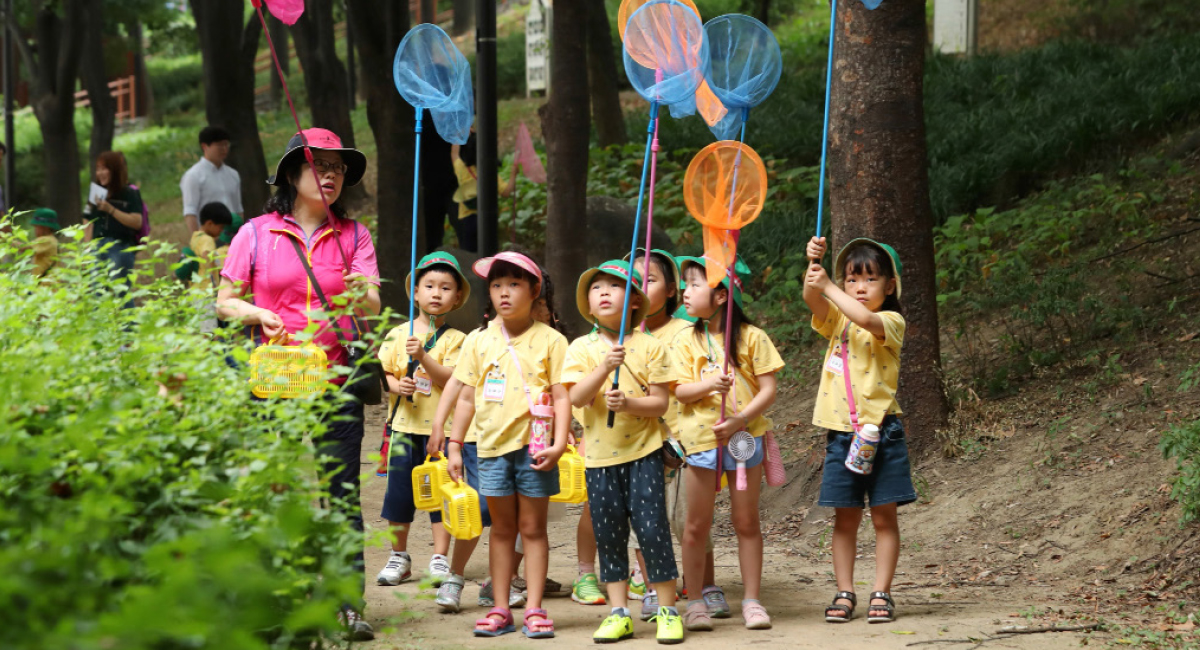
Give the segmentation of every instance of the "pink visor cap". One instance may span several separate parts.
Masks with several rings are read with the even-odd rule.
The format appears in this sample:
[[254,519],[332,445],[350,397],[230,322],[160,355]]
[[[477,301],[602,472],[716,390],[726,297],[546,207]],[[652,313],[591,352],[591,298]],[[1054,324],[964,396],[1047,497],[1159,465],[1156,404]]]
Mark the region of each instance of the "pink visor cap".
[[483,258],[475,262],[472,267],[474,273],[480,277],[486,280],[494,263],[500,261],[510,263],[529,272],[541,283],[543,279],[541,271],[538,265],[525,255],[509,251],[504,251],[492,257]]
[[270,185],[279,185],[282,179],[281,175],[289,165],[295,163],[297,158],[302,162],[305,158],[303,148],[306,143],[311,149],[338,152],[347,166],[345,186],[354,186],[360,182],[365,172],[367,163],[365,155],[356,149],[344,146],[340,138],[334,133],[326,129],[318,128],[310,128],[292,136],[287,145],[285,152],[277,164],[276,171],[266,182]]

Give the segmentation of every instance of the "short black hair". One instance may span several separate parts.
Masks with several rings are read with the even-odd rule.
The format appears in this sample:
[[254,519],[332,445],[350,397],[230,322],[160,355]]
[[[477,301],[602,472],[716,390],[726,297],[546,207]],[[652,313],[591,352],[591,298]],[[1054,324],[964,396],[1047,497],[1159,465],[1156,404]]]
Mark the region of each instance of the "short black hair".
[[229,134],[223,127],[212,125],[208,125],[201,130],[199,134],[199,144],[204,145],[209,145],[223,141],[227,141],[231,139]]
[[459,274],[454,268],[448,264],[437,263],[429,266],[422,269],[418,269],[414,278],[414,283],[418,285],[427,273],[436,271],[448,273],[453,277],[457,290],[463,289]]
[[224,226],[228,226],[232,225],[232,213],[229,208],[222,203],[218,202],[211,202],[204,205],[200,210],[198,217],[201,224],[212,222]]
[[[677,265],[661,253],[651,250],[649,259],[663,271],[663,282],[667,284],[674,293],[669,295],[665,304],[664,309],[668,316],[673,315],[678,308],[680,295],[679,284],[680,278],[677,277]],[[645,251],[643,250],[633,262],[638,269],[644,270]],[[642,263],[638,263],[639,259]]]
[[[895,279],[895,275],[891,257],[880,247],[869,243],[863,242],[850,249],[844,258],[845,268],[836,270],[844,277],[850,273],[857,274],[870,274],[882,276],[891,279]],[[892,311],[903,314],[902,304],[894,292],[885,297],[884,303],[880,306],[881,311]]]

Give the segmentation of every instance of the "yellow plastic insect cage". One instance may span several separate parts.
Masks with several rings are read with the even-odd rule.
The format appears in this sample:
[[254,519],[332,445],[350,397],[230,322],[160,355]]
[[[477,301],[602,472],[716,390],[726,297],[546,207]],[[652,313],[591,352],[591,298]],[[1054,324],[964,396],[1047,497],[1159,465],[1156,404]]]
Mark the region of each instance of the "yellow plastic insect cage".
[[576,504],[587,502],[587,495],[585,477],[585,465],[583,457],[579,455],[573,446],[568,445],[566,450],[560,458],[558,463],[560,486],[559,494],[550,497],[550,501]]
[[258,398],[297,398],[321,394],[328,388],[327,373],[328,359],[323,349],[309,342],[299,345],[286,345],[289,336],[285,333],[252,350],[249,362],[252,393]]
[[[431,512],[439,510],[442,506],[442,497],[440,491],[443,483],[451,481],[448,469],[448,461],[443,455],[436,458],[427,455],[426,462],[414,468],[411,476],[415,507],[420,510]],[[402,450],[396,453],[404,453]]]
[[448,481],[440,486],[442,519],[443,526],[454,538],[468,540],[481,536],[483,530],[481,506],[479,493],[464,481],[459,483]]

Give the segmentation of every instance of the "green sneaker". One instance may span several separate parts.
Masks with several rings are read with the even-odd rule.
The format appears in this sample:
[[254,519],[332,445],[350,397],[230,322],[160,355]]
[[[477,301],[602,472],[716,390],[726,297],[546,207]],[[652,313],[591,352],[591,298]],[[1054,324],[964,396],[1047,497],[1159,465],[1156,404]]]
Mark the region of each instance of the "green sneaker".
[[604,620],[593,636],[594,643],[613,643],[633,637],[633,626],[631,617],[618,614],[612,614]]
[[672,614],[668,608],[664,607],[660,607],[657,615],[652,620],[657,620],[657,642],[660,644],[665,644],[669,645],[682,643],[684,639],[683,624],[682,617],[677,614]]
[[575,602],[585,605],[603,605],[607,603],[604,595],[600,588],[597,576],[593,573],[588,573],[581,576],[573,583],[572,598]]
[[629,577],[627,588],[627,595],[629,599],[642,600],[646,591],[646,585],[644,581],[637,578],[639,574],[635,573]]

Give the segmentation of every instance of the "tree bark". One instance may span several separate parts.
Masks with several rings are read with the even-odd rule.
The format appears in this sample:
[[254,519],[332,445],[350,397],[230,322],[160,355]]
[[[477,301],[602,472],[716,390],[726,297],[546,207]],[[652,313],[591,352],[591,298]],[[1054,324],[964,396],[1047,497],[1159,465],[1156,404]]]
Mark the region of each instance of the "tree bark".
[[127,35],[134,49],[134,69],[137,112],[137,116],[145,116],[153,114],[154,99],[146,65],[143,41],[143,28],[141,22],[135,20],[125,24]]
[[591,98],[592,119],[596,129],[598,143],[603,147],[616,144],[624,144],[629,140],[619,97],[615,51],[613,47],[611,30],[604,0],[587,0],[587,63],[589,90]]
[[461,35],[466,33],[475,27],[475,0],[453,0],[452,6],[453,10],[452,34],[456,36]]
[[205,0],[190,3],[194,15],[200,42],[203,64],[206,116],[209,124],[221,125],[230,133],[232,146],[226,162],[242,176],[241,193],[247,219],[259,215],[269,195],[266,183],[267,168],[258,128],[254,100],[254,77],[253,66],[262,30],[257,15],[251,15],[247,23],[241,23],[245,8],[242,0]]
[[558,2],[554,8],[551,27],[551,94],[548,102],[539,109],[548,157],[546,252],[548,270],[561,289],[556,296],[558,303],[555,307],[569,333],[582,334],[584,322],[575,307],[574,292],[569,290],[586,267],[587,251],[586,194],[589,135],[589,100],[587,80],[578,73],[577,65],[586,55],[586,40],[588,5],[582,2]]
[[[84,35],[84,54],[82,58],[80,80],[88,94],[93,120],[93,126],[90,139],[88,166],[94,175],[95,162],[100,153],[111,150],[115,131],[115,102],[111,96],[108,81],[103,44],[104,29],[87,29]],[[92,25],[103,25],[103,0],[95,0],[91,20]]]
[[409,28],[408,0],[347,0],[349,19],[355,34],[355,42],[361,63],[361,82],[367,105],[367,115],[377,146],[377,189],[376,204],[378,221],[375,244],[382,278],[381,298],[384,305],[399,311],[406,310],[407,300],[402,282],[409,269],[409,247],[411,231],[411,213],[414,140],[413,134],[414,114],[412,108],[397,96],[392,77],[392,62],[400,41]]
[[894,246],[904,263],[902,304],[907,322],[899,399],[917,441],[931,440],[934,429],[946,425],[948,410],[941,373],[931,208],[929,199],[926,142],[923,109],[923,77],[926,41],[925,0],[889,0],[872,12],[858,2],[839,3],[832,95],[831,136],[829,149],[833,244],[838,247],[858,236],[870,237]]
[[25,35],[17,34],[14,40],[19,48],[30,79],[30,101],[43,136],[44,194],[47,206],[57,212],[63,227],[80,223],[82,202],[77,134],[74,123],[74,91],[83,50],[84,33],[90,24],[92,3],[88,0],[63,0],[63,17],[39,0],[34,4],[35,24],[33,43]]
[[436,23],[437,4],[436,0],[420,0],[419,6],[420,16],[419,22],[424,23]]
[[[270,36],[276,48],[280,66],[285,76],[290,74],[290,51],[288,41],[289,30],[285,24],[278,20],[272,20],[268,19],[267,23]],[[283,84],[278,73],[269,75],[269,95],[270,103],[273,108],[278,108],[283,100]],[[311,2],[300,20],[309,14],[313,9]],[[303,67],[303,58],[298,44],[297,49],[298,58],[301,58]]]

